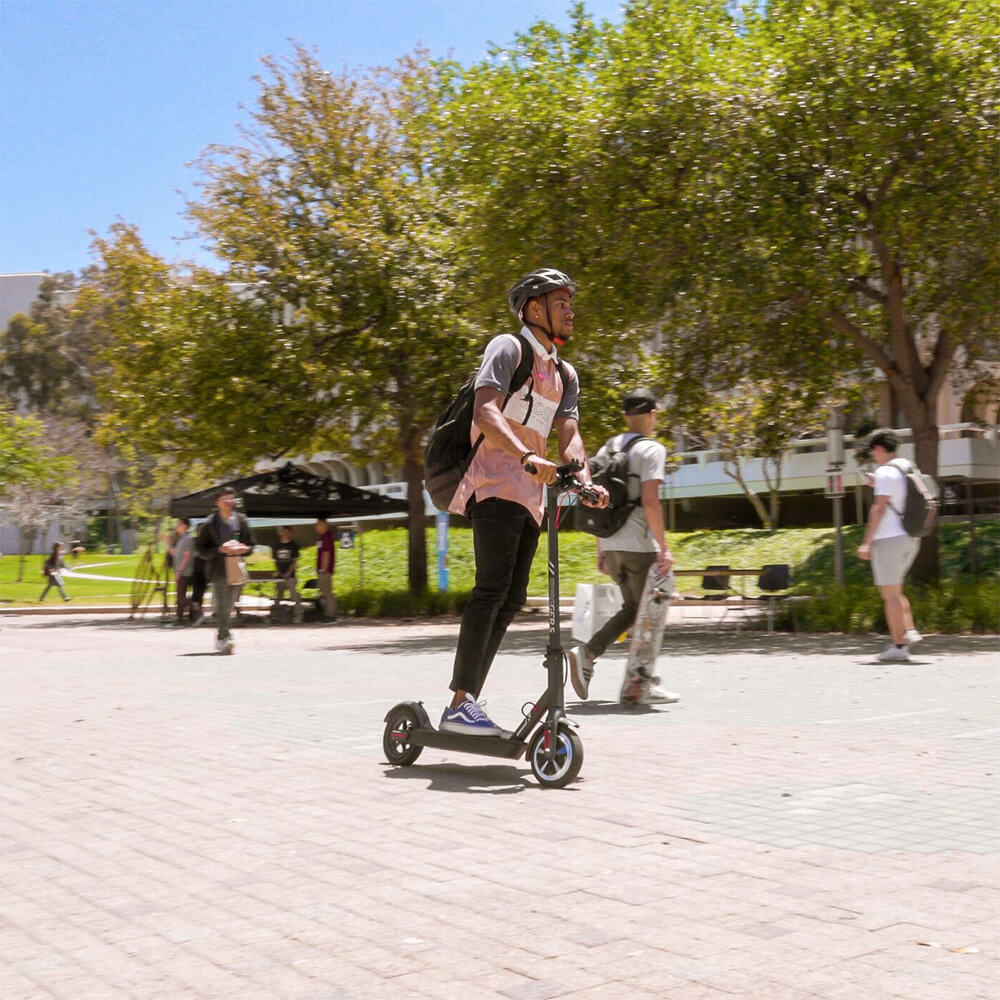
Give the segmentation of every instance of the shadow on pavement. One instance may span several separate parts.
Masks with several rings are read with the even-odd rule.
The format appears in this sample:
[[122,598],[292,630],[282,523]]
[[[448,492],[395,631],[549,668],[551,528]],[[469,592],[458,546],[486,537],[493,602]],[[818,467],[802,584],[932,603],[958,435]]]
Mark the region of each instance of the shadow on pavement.
[[[884,635],[862,635],[827,633],[769,633],[760,630],[692,625],[667,625],[661,656],[715,656],[754,653],[766,656],[843,655],[874,664],[889,638]],[[237,629],[264,629],[289,635],[311,635],[319,627],[330,645],[316,646],[317,651],[337,652],[352,649],[391,654],[453,654],[457,640],[459,624],[458,618],[341,620],[334,624],[277,625],[260,616],[245,616],[233,626]],[[52,617],[37,621],[18,620],[18,628],[38,629],[99,628],[109,631],[127,632],[180,628],[174,624],[157,619],[109,619],[102,617]],[[994,653],[1000,650],[997,635],[932,635],[914,652],[911,664],[927,663],[929,657],[950,656],[962,653]],[[540,617],[525,616],[517,620],[505,638],[500,653],[520,655],[537,654],[541,668],[547,641],[547,622]],[[625,659],[628,646],[621,642],[606,653],[605,659]],[[562,639],[565,649],[572,644],[568,621],[564,621]],[[211,629],[210,619],[196,628]]]
[[449,764],[424,765],[415,764],[407,767],[395,767],[387,764],[383,776],[396,780],[428,781],[427,790],[481,794],[504,795],[522,792],[534,786],[525,783],[524,779],[530,776],[530,770],[526,766],[523,770],[511,765],[463,765]]

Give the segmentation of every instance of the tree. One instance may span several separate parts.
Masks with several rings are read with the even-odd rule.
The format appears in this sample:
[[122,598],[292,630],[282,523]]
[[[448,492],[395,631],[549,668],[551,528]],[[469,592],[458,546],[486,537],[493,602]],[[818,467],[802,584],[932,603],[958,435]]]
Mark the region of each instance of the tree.
[[91,425],[94,418],[95,396],[93,377],[98,367],[101,344],[99,318],[76,299],[80,280],[72,272],[44,276],[29,314],[14,314],[7,327],[0,335],[0,381],[2,396],[9,404],[27,411],[73,419]]
[[[698,212],[712,238],[713,278],[699,289],[722,315],[756,318],[753,326],[770,334],[765,345],[770,354],[782,332],[792,331],[825,365],[856,366],[862,357],[883,372],[914,435],[917,463],[930,474],[937,474],[937,400],[952,365],[983,352],[996,319],[997,223],[995,124],[996,60],[992,37],[998,6],[946,0],[935,4],[777,0],[761,15],[748,14],[746,81],[733,91],[728,154],[703,190]],[[791,314],[797,319],[782,330],[776,320]]]
[[38,419],[30,416],[19,416],[6,406],[0,406],[0,502],[18,526],[20,537],[19,581],[23,578],[25,554],[33,538],[57,517],[70,518],[78,513],[78,479],[73,461],[70,457],[58,454],[46,444],[44,424]]
[[495,292],[514,273],[542,263],[562,267],[577,279],[578,333],[564,353],[580,364],[583,432],[589,441],[605,437],[619,424],[621,385],[649,380],[674,393],[694,384],[668,355],[656,357],[672,336],[674,299],[691,285],[692,242],[705,238],[689,224],[692,185],[711,170],[718,155],[716,120],[725,101],[718,94],[729,85],[718,76],[736,37],[735,23],[721,2],[631,2],[620,25],[594,23],[581,2],[574,5],[568,32],[540,22],[476,66],[446,66],[437,131],[442,174],[461,196],[467,214],[462,234],[477,262],[481,293],[472,305],[485,323],[505,323]]
[[299,46],[291,63],[266,58],[256,107],[238,145],[210,148],[198,163],[203,173],[200,197],[189,205],[190,216],[228,268],[220,275],[196,268],[182,277],[144,247],[136,229],[121,224],[95,246],[100,260],[94,290],[109,306],[111,372],[103,385],[110,431],[144,449],[183,454],[196,439],[200,456],[213,468],[239,468],[262,456],[334,448],[367,460],[402,460],[410,502],[409,581],[415,592],[427,587],[421,452],[426,431],[470,365],[479,336],[456,306],[464,296],[462,265],[451,253],[452,198],[438,187],[419,122],[435,83],[435,69],[419,54],[403,59],[393,70],[335,76],[324,70],[313,53]]

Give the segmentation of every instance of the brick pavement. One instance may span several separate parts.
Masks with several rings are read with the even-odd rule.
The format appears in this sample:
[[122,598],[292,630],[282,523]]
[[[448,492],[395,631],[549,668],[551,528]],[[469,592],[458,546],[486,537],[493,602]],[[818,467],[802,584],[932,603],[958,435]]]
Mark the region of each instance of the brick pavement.
[[[1000,995],[1000,661],[995,638],[935,639],[912,665],[878,665],[876,640],[670,631],[664,683],[684,694],[681,704],[639,712],[614,705],[623,660],[619,650],[599,662],[591,703],[573,706],[587,755],[579,783],[560,791],[540,791],[525,764],[426,751],[413,768],[393,770],[381,758],[382,715],[398,699],[423,698],[434,717],[440,709],[456,632],[455,623],[242,629],[236,657],[207,656],[213,633],[138,623],[27,618],[0,622],[3,774],[0,784],[0,996],[14,998],[215,998],[573,1000],[853,1000],[993,1000]],[[512,726],[523,699],[542,688],[543,624],[531,620],[513,631],[486,691],[493,716]]]

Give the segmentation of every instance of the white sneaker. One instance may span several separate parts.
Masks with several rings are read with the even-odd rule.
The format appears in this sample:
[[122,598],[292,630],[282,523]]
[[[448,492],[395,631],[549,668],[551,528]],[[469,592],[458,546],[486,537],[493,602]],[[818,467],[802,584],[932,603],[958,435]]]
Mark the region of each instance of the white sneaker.
[[636,703],[645,705],[650,704],[659,704],[676,703],[680,701],[680,695],[672,692],[667,691],[657,685],[652,684],[644,694],[638,699]]
[[890,645],[878,657],[879,661],[884,662],[908,662],[910,658],[908,649],[904,646],[898,647],[894,645]]
[[216,652],[225,655],[230,655],[234,652],[235,645],[232,639],[221,639],[217,638],[215,641],[215,646]]
[[922,635],[916,628],[909,628],[904,633],[904,641],[908,647],[912,648],[922,642],[924,637]]
[[587,700],[589,692],[589,685],[594,673],[594,659],[585,646],[581,644],[570,650],[568,654],[570,679],[574,690],[581,700]]

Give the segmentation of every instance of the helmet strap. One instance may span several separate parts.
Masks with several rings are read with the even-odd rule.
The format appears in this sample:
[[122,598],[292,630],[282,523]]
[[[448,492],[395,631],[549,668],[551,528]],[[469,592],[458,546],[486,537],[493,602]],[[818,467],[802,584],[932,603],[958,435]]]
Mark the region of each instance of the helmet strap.
[[557,347],[563,347],[568,341],[570,337],[553,333],[549,299],[549,294],[547,293],[543,296],[545,304],[546,319],[549,326],[545,326],[540,323],[530,321],[522,319],[530,329],[536,328],[542,331],[553,344]]

